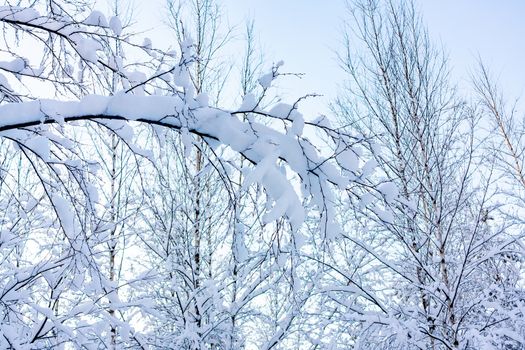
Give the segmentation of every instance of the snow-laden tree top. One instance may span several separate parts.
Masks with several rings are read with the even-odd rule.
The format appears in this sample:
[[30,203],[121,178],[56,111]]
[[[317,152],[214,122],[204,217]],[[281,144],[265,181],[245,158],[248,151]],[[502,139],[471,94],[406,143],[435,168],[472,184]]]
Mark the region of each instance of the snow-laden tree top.
[[[202,139],[214,149],[225,146],[243,156],[251,165],[242,171],[246,174],[243,189],[257,182],[264,187],[271,206],[263,220],[269,222],[285,216],[295,230],[300,227],[305,217],[305,209],[313,205],[321,213],[322,231],[330,238],[338,232],[333,206],[333,189],[352,192],[353,185],[365,186],[365,178],[370,174],[374,164],[360,161],[362,152],[357,145],[367,140],[331,126],[325,116],[309,121],[297,111],[301,98],[292,104],[278,103],[267,108],[261,107],[261,100],[247,94],[238,110],[231,111],[209,106],[206,94],[197,94],[187,70],[199,59],[194,53],[192,39],[186,38],[177,54],[173,51],[165,52],[152,47],[151,40],[147,39],[140,44],[134,42],[134,38],[125,36],[121,22],[116,16],[108,19],[100,12],[95,10],[82,20],[75,20],[65,7],[53,6],[41,12],[35,7],[30,8],[7,6],[0,7],[0,22],[22,35],[29,36],[36,46],[41,46],[41,58],[26,57],[14,47],[6,50],[11,59],[0,63],[3,99],[11,103],[0,106],[0,136],[12,139],[47,162],[57,162],[43,138],[53,132],[46,125],[67,123],[75,121],[95,121],[103,123],[108,120],[135,121],[179,130],[182,135],[193,135]],[[54,86],[59,94],[57,99],[36,98],[31,86],[35,80]],[[258,80],[264,95],[272,86],[273,81],[279,76],[280,62]],[[93,84],[100,81],[111,82],[116,91],[105,91],[106,95],[85,95]],[[67,148],[71,146],[66,138],[55,138],[51,141],[55,147]],[[28,90],[27,94],[17,92],[10,82],[15,83]],[[104,124],[125,139],[110,123]],[[227,166],[217,167],[227,177]],[[294,177],[300,180],[300,191],[296,187]],[[314,135],[311,142],[304,134],[309,128],[308,135]],[[32,67],[31,62],[40,61],[40,67]],[[192,138],[187,138],[186,147],[191,147]],[[126,60],[124,52],[128,53],[134,60]],[[328,151],[327,144],[334,150]]]

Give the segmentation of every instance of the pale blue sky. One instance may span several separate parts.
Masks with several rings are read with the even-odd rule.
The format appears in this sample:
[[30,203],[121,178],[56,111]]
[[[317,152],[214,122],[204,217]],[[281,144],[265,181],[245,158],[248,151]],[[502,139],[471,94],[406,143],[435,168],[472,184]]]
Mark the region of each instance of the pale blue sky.
[[[231,24],[242,27],[244,19],[253,18],[260,43],[264,49],[268,63],[285,60],[285,71],[305,73],[305,77],[300,80],[288,79],[280,83],[286,96],[295,97],[308,93],[319,93],[327,96],[304,106],[302,111],[313,116],[327,112],[326,104],[337,93],[337,86],[343,81],[343,76],[337,65],[334,51],[340,47],[341,29],[345,13],[344,0],[222,0],[223,8]],[[478,55],[482,57],[499,80],[506,94],[513,98],[525,95],[525,0],[416,0],[416,4],[420,7],[431,36],[436,43],[442,43],[449,55],[453,76],[462,87],[468,86],[469,73],[475,68]],[[157,0],[153,2],[136,2],[138,18],[145,15],[157,23],[161,17],[164,0]]]
[[489,0],[442,0],[436,1],[420,0],[421,7],[432,38],[444,45],[450,56],[451,64],[457,75],[468,79],[467,73],[474,68],[478,55],[488,64],[495,75],[499,77],[503,88],[515,97],[524,96],[525,89],[525,0],[505,0],[501,1]]
[[[415,3],[420,7],[431,36],[438,43],[442,43],[449,55],[453,76],[462,87],[467,86],[470,72],[475,68],[478,55],[484,60],[499,79],[506,93],[513,97],[522,96],[525,92],[525,0],[420,0]],[[288,82],[290,93],[297,94],[309,92],[317,92],[333,98],[337,85],[341,83],[342,76],[335,60],[334,52],[339,46],[341,26],[345,12],[344,0],[225,0],[225,7],[233,24],[245,17],[251,17],[255,19],[260,39],[266,50],[268,58],[275,60],[284,59],[287,70],[306,73],[306,77],[298,82]],[[315,109],[314,113],[325,111],[323,104],[327,102],[327,98],[309,107]]]

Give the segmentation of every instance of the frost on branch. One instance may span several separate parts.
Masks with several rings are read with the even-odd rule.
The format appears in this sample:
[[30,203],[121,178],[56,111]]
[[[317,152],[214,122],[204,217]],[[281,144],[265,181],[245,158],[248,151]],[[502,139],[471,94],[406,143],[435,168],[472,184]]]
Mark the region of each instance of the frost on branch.
[[[288,132],[253,121],[242,121],[238,116],[239,112],[230,112],[214,108],[207,107],[196,99],[184,99],[178,96],[140,96],[129,94],[119,94],[112,97],[92,95],[75,102],[68,102],[53,100],[43,100],[5,105],[0,107],[0,131],[5,132],[19,128],[59,122],[113,120],[136,121],[166,127],[191,133],[204,139],[212,145],[223,145],[243,155],[252,165],[251,171],[247,169],[244,188],[256,182],[264,187],[270,201],[274,203],[272,208],[264,218],[268,222],[283,216],[288,218],[294,229],[298,229],[303,222],[305,208],[312,204],[322,213],[325,223],[323,231],[337,230],[333,206],[333,188],[346,191],[357,176],[357,159],[352,148],[359,140],[337,130],[319,126],[314,123],[305,121],[295,107],[283,107],[279,105],[268,111],[256,108],[251,113],[267,118],[276,119],[293,128],[298,119],[307,128],[319,129],[334,142],[344,143],[343,150],[336,155],[323,156],[319,153],[314,144],[298,132]],[[294,174],[300,182],[301,190],[299,194],[294,188],[294,181],[289,178],[286,171],[282,171],[282,165]],[[346,168],[341,168],[338,164],[342,158]]]
[[[103,52],[109,44],[104,37],[97,34],[100,30],[106,31],[108,22],[102,13],[93,10],[81,24],[65,18],[41,16],[34,9],[30,11],[6,6],[0,10],[5,21],[28,21],[27,27],[37,26],[52,35],[66,39],[85,66],[96,65],[96,69],[123,70],[117,73],[124,90],[111,97],[99,95],[86,96],[77,101],[67,102],[47,99],[0,106],[0,132],[45,124],[84,120],[97,121],[111,119],[134,121],[181,130],[185,139],[190,132],[216,147],[221,145],[241,154],[252,164],[253,170],[247,169],[246,173],[251,181],[246,182],[245,187],[253,182],[261,184],[265,190],[272,207],[263,219],[267,223],[283,216],[289,220],[294,230],[300,228],[305,216],[305,209],[313,205],[322,215],[322,231],[332,238],[337,230],[333,205],[333,188],[344,191],[349,189],[351,184],[358,182],[358,173],[363,173],[359,180],[363,182],[372,170],[368,162],[360,172],[360,154],[353,146],[364,141],[332,127],[327,122],[307,121],[298,110],[301,99],[292,104],[279,103],[266,109],[260,108],[260,101],[248,93],[238,111],[229,111],[208,107],[207,96],[203,94],[196,96],[188,71],[195,60],[192,38],[185,38],[181,45],[181,59],[176,63],[170,55],[166,55],[158,62],[159,66],[153,71],[123,69],[122,58],[115,54],[109,56],[110,60],[105,65]],[[307,131],[313,134],[319,132],[328,145],[337,148],[332,154],[321,155],[314,143],[304,135]],[[258,80],[265,95],[271,87],[272,82],[282,74],[278,71],[284,63],[280,62]],[[147,55],[158,57],[158,50],[154,49],[150,38],[145,38],[141,46]],[[24,61],[18,58],[6,65],[14,74],[26,69]],[[117,17],[112,17],[109,22],[110,33],[121,35],[121,24]],[[157,96],[164,89],[174,90],[175,94],[171,96]],[[86,26],[82,34],[73,29]],[[253,118],[243,119],[245,114],[250,114]],[[299,186],[299,192],[293,186]]]
[[[319,217],[320,229],[316,233],[320,241],[338,237],[335,204],[339,192],[354,196],[356,187],[365,186],[374,164],[364,162],[358,145],[366,140],[331,126],[326,116],[313,121],[299,112],[300,100],[264,107],[261,102],[280,76],[281,61],[257,80],[261,94],[246,94],[238,109],[229,110],[213,107],[207,94],[196,87],[192,70],[199,59],[194,52],[195,43],[188,35],[181,39],[179,51],[161,50],[154,45],[160,41],[131,36],[126,33],[119,18],[107,16],[97,11],[72,10],[52,2],[29,8],[0,6],[0,22],[15,35],[27,36],[36,56],[26,57],[24,48],[11,45],[1,62],[0,151],[7,164],[1,164],[0,175],[7,186],[0,186],[2,206],[6,208],[5,230],[0,231],[0,253],[5,260],[19,259],[13,247],[27,245],[29,250],[45,252],[33,261],[17,261],[18,265],[0,266],[0,301],[9,307],[4,318],[11,320],[0,327],[0,347],[43,347],[52,344],[46,340],[55,331],[68,342],[80,347],[108,332],[108,324],[119,329],[119,336],[131,338],[130,344],[143,346],[143,340],[126,319],[138,302],[125,302],[129,289],[158,277],[154,266],[141,276],[121,284],[108,277],[107,254],[117,245],[115,237],[123,230],[125,218],[119,218],[112,187],[104,182],[100,169],[105,167],[115,181],[117,171],[112,172],[118,150],[126,148],[128,157],[121,163],[132,162],[137,171],[121,176],[131,183],[129,191],[140,192],[132,202],[134,215],[152,208],[143,208],[144,196],[159,202],[149,191],[149,178],[142,178],[142,164],[147,163],[150,170],[158,166],[161,141],[146,151],[141,146],[153,144],[139,139],[145,132],[154,130],[161,140],[169,129],[177,133],[182,155],[189,159],[203,145],[215,158],[203,167],[193,179],[205,178],[205,171],[216,171],[226,184],[234,199],[254,193],[256,206],[266,200],[266,210],[257,217],[262,231],[287,221],[292,228],[293,242],[297,248],[310,238],[300,231],[307,215]],[[276,275],[289,268],[291,252],[281,252],[289,246],[271,238],[269,248],[257,242],[259,253],[247,242],[250,228],[239,220],[235,224],[234,261],[247,269],[236,277],[249,287],[239,290],[239,299],[249,300],[269,281],[281,279]],[[208,303],[206,292],[213,289],[214,281],[204,281],[204,271],[197,271],[190,299],[197,309]],[[144,222],[125,227],[141,238]],[[216,283],[227,292],[232,276]],[[232,304],[229,312],[241,312],[244,304]],[[155,314],[144,303],[139,309],[145,314]],[[392,189],[384,188],[384,197],[393,198]],[[251,277],[263,265],[261,277]],[[231,167],[240,180],[231,180]],[[286,333],[284,320],[278,338]],[[105,158],[104,147],[115,157]],[[293,288],[302,289],[296,277]],[[27,227],[17,227],[20,217]],[[187,305],[185,314],[196,313]],[[90,131],[97,129],[96,143]],[[195,334],[203,330],[203,326],[187,334]],[[224,272],[230,268],[225,258]],[[95,153],[99,160],[89,159]]]

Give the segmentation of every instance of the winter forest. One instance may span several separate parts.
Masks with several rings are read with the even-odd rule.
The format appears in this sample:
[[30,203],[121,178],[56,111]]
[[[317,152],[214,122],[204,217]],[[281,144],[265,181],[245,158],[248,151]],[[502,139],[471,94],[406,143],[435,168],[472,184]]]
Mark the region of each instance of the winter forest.
[[0,349],[247,349],[430,349],[525,349],[525,155],[524,118],[482,59],[473,62],[468,94],[456,88],[445,48],[434,41],[415,2],[398,0],[348,0],[339,38],[344,47],[336,56],[344,82],[336,96],[329,96],[329,114],[312,116],[303,104],[317,97],[317,91],[291,98],[280,93],[291,79],[302,79],[302,73],[280,61],[267,60],[258,41],[256,21],[230,27],[221,0],[164,0],[158,10],[170,39],[137,30],[132,1],[48,0],[4,0],[0,6],[2,33],[0,55]]

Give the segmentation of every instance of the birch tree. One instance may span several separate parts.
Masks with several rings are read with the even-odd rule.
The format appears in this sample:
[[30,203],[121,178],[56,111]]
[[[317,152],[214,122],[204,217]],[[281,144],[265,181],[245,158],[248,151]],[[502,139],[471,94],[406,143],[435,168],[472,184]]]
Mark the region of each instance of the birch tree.
[[[264,107],[259,99],[246,95],[238,109],[225,109],[211,103],[192,81],[192,70],[199,62],[196,43],[185,36],[178,50],[166,52],[155,47],[150,40],[140,40],[122,29],[122,23],[118,16],[107,17],[87,2],[51,1],[47,2],[21,2],[16,6],[0,6],[0,19],[6,40],[0,67],[1,75],[0,135],[2,140],[2,197],[3,213],[1,237],[2,266],[0,343],[3,348],[48,348],[61,346],[95,348],[186,346],[191,348],[228,346],[232,348],[243,346],[242,342],[221,339],[222,316],[249,319],[254,327],[267,316],[268,307],[257,309],[270,293],[285,287],[290,299],[279,307],[261,338],[250,340],[252,345],[269,348],[283,345],[297,326],[296,319],[308,294],[292,293],[292,255],[279,258],[291,245],[304,240],[301,231],[306,211],[314,211],[323,217],[319,237],[332,237],[338,222],[331,199],[335,190],[354,196],[358,187],[367,186],[364,177],[358,180],[341,171],[334,152],[319,152],[315,143],[302,135],[305,129],[321,132],[332,145],[342,139],[348,150],[365,141],[345,131],[330,127],[323,119],[312,120],[304,117],[297,111],[300,100]],[[159,129],[180,134],[179,152],[183,153],[197,145],[205,145],[210,153],[197,176],[206,176],[205,170],[216,174],[230,195],[241,170],[243,174],[240,190],[244,193],[259,193],[255,202],[264,204],[256,222],[266,230],[260,232],[262,243],[255,241],[243,261],[242,287],[235,302],[227,308],[222,307],[224,288],[205,276],[204,263],[198,251],[198,276],[185,275],[187,271],[195,272],[196,251],[184,252],[192,265],[176,270],[172,264],[169,271],[194,286],[183,305],[181,321],[191,320],[192,336],[180,343],[185,334],[175,333],[175,342],[160,344],[153,320],[159,316],[157,305],[145,300],[159,284],[159,266],[143,260],[139,270],[129,259],[114,265],[110,261],[118,256],[114,238],[137,237],[146,230],[157,229],[170,221],[161,216],[164,205],[174,205],[168,194],[159,192],[157,199],[146,181],[154,179],[151,168],[160,167],[160,143],[148,151],[143,148],[153,143],[139,137],[144,131],[160,136]],[[119,153],[142,159],[120,184],[130,184],[133,203],[127,207],[137,211],[145,209],[141,200],[145,197],[154,210],[140,220],[126,220],[126,207],[115,198],[120,190],[100,180],[109,175],[114,181],[119,163],[112,159]],[[89,125],[98,125],[112,133],[125,150],[115,153],[113,140],[105,140],[111,149],[97,160],[90,157],[100,145],[100,139],[87,137]],[[283,71],[280,62],[257,80],[262,96],[267,95]],[[218,261],[215,276],[219,281],[231,281],[230,269]],[[114,274],[124,268],[128,276],[118,279]],[[231,201],[225,201],[228,213],[235,213]],[[190,210],[179,214],[193,218],[197,212]],[[252,311],[243,315],[242,310],[249,302]],[[244,162],[242,169],[235,166],[240,156]],[[155,254],[160,253],[159,246],[148,248]],[[191,237],[181,247],[192,247]],[[120,81],[117,86],[107,83],[116,78]],[[100,166],[109,169],[103,177]]]
[[[508,263],[507,254],[523,254],[505,222],[494,223],[488,219],[495,207],[495,174],[488,155],[479,152],[479,112],[459,98],[451,85],[446,55],[432,44],[414,3],[370,1],[349,2],[351,27],[345,37],[346,50],[340,56],[341,66],[349,78],[344,93],[334,105],[334,109],[346,124],[368,135],[375,134],[382,147],[382,153],[376,160],[384,179],[379,188],[383,198],[394,208],[394,216],[384,215],[381,207],[370,207],[372,214],[360,220],[367,229],[366,234],[360,234],[364,227],[350,223],[346,239],[360,260],[340,267],[336,261],[331,262],[335,272],[355,295],[350,303],[341,287],[335,289],[336,298],[330,317],[339,314],[360,327],[359,336],[348,338],[358,348],[396,348],[455,349],[498,348],[521,345],[520,322],[511,325],[504,322],[521,316],[497,314],[491,306],[494,300],[504,300],[503,305],[515,300],[514,293],[522,293],[515,281],[504,281],[497,277],[498,266]],[[373,195],[363,194],[359,206],[375,201]],[[379,226],[369,221],[376,214]],[[362,48],[361,53],[352,48]]]

